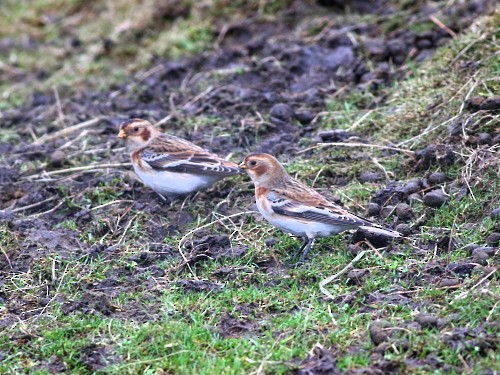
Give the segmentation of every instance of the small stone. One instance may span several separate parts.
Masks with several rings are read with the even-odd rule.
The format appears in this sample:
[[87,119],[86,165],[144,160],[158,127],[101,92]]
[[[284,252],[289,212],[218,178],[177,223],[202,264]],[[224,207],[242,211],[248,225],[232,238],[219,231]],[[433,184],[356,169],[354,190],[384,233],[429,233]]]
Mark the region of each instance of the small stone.
[[396,231],[400,233],[405,237],[409,236],[412,232],[412,231],[411,227],[407,224],[403,223],[401,223],[396,226]]
[[348,249],[350,253],[354,256],[358,255],[362,250],[363,249],[359,246],[354,244],[350,244],[349,246],[348,244]]
[[476,253],[473,257],[473,262],[477,263],[481,265],[486,266],[488,263],[489,255],[485,252],[476,252]]
[[443,278],[438,284],[439,287],[451,287],[456,286],[460,284],[460,279],[458,278]]
[[380,205],[376,203],[372,202],[368,204],[368,216],[377,216],[380,212]]
[[419,179],[412,179],[408,181],[404,187],[404,192],[408,195],[415,193],[421,189],[421,183]]
[[421,325],[424,328],[436,327],[437,325],[438,320],[435,316],[428,314],[423,313],[421,314],[420,314],[415,317],[415,321]]
[[446,202],[447,198],[447,197],[440,189],[438,190],[434,190],[426,194],[423,199],[424,204],[430,207],[434,207],[436,208],[441,206]]
[[444,173],[440,172],[437,172],[430,174],[427,179],[431,185],[436,185],[444,183],[446,180],[446,176]]
[[478,136],[478,144],[488,144],[486,145],[492,144],[492,138],[490,134],[486,133],[480,133]]
[[482,252],[487,254],[489,256],[494,256],[495,253],[497,249],[496,249],[493,247],[477,247],[472,250],[472,255],[473,257],[477,254]]
[[413,210],[408,204],[404,203],[398,203],[396,207],[396,215],[397,215],[399,219],[404,220],[410,219],[413,215]]
[[500,233],[496,232],[492,233],[486,238],[486,243],[491,246],[498,246],[500,242]]
[[406,325],[406,329],[416,332],[420,332],[422,328],[421,326],[418,322],[412,321]]
[[492,219],[496,219],[500,218],[500,207],[498,208],[497,208],[491,211],[490,216]]
[[282,103],[278,103],[273,106],[270,111],[270,116],[283,121],[290,121],[294,115],[293,112],[292,108],[287,104]]
[[395,210],[395,207],[391,205],[390,205],[383,207],[381,210],[380,215],[382,218],[386,218],[393,214]]
[[419,193],[413,193],[408,196],[408,200],[410,203],[413,202],[422,202],[422,195]]
[[361,183],[372,182],[376,182],[380,180],[381,178],[380,174],[376,172],[362,172],[358,178],[358,179]]

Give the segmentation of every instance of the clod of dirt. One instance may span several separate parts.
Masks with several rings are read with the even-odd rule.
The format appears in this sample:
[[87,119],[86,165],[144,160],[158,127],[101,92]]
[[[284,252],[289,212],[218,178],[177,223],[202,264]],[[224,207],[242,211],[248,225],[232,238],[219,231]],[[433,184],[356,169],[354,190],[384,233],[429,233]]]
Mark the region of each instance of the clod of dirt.
[[315,116],[311,111],[306,110],[304,111],[297,112],[295,113],[295,117],[301,124],[305,125],[311,123]]
[[420,324],[423,328],[428,328],[437,327],[438,319],[438,318],[432,315],[423,313],[421,314],[420,314],[415,317],[415,321]]
[[422,170],[426,170],[432,165],[437,164],[441,166],[448,166],[453,164],[455,157],[451,145],[435,145],[431,144],[424,149],[416,152],[417,162],[415,168],[417,171]]
[[440,280],[438,284],[439,287],[452,287],[460,285],[461,282],[459,278],[445,278],[441,280]]
[[95,314],[98,312],[106,316],[110,315],[116,311],[116,307],[111,303],[108,297],[105,293],[101,292],[90,291],[86,291],[81,300],[80,301],[72,302],[63,305],[62,310],[64,314],[68,314],[76,310],[80,311],[87,314]]
[[408,236],[412,233],[412,229],[411,228],[408,224],[404,223],[401,223],[396,226],[396,231],[400,233],[404,236]]
[[57,168],[61,167],[66,159],[66,153],[61,150],[56,150],[51,154],[50,159],[50,163],[52,167]]
[[382,218],[386,218],[394,214],[396,209],[396,207],[391,205],[387,205],[381,209],[380,215]]
[[321,374],[336,375],[340,375],[341,373],[337,366],[337,360],[333,357],[333,353],[327,350],[320,344],[316,344],[314,348],[309,352],[306,358],[300,364],[300,368],[296,372],[297,375],[317,375]]
[[499,208],[493,209],[490,214],[490,217],[493,219],[499,219],[500,217],[500,206]]
[[380,205],[376,203],[372,202],[368,204],[368,216],[378,216],[380,212]]
[[411,179],[405,184],[404,189],[405,194],[409,195],[418,192],[421,188],[421,183],[420,179],[416,178],[412,178],[414,179]]
[[277,119],[286,122],[290,122],[294,115],[294,113],[291,107],[287,104],[282,103],[278,103],[273,106],[270,111],[271,118]]
[[205,281],[201,280],[189,280],[181,279],[177,281],[176,285],[183,288],[186,293],[191,291],[196,292],[218,292],[222,290],[222,286],[218,284]]
[[347,277],[353,285],[354,284],[360,284],[362,280],[365,276],[369,274],[369,270],[365,269],[352,269],[352,270],[348,272]]
[[476,112],[480,110],[493,111],[500,111],[500,96],[494,96],[490,98],[476,97],[469,99],[466,103],[465,108],[472,112]]
[[423,199],[421,194],[419,193],[413,193],[408,196],[408,202],[422,202]]
[[446,176],[444,173],[440,172],[434,172],[436,173],[431,173],[427,178],[428,181],[431,186],[433,185],[437,185],[445,182],[446,180]]
[[376,233],[371,232],[367,230],[361,228],[356,231],[352,237],[352,243],[357,243],[362,241],[367,240],[374,246],[377,248],[386,247],[391,240],[391,237],[386,236]]
[[413,210],[408,204],[404,203],[399,203],[396,207],[396,214],[400,220],[407,220],[413,217]]
[[498,246],[500,242],[500,233],[496,232],[492,233],[486,238],[486,243],[491,246]]
[[380,181],[381,177],[381,175],[377,172],[372,172],[366,171],[368,172],[363,172],[359,175],[358,179],[361,183],[374,182]]
[[237,318],[232,317],[226,312],[221,318],[217,326],[219,331],[222,336],[226,338],[231,337],[239,337],[246,333],[250,333],[255,331],[256,326],[252,322],[247,319]]
[[447,270],[452,272],[460,276],[470,276],[475,266],[475,264],[473,263],[459,262],[455,263],[449,263],[446,268]]
[[488,133],[479,133],[477,139],[477,143],[480,145],[491,145],[492,143],[492,136]]
[[193,262],[210,259],[218,259],[222,257],[240,257],[244,255],[248,248],[244,246],[232,246],[229,237],[225,235],[210,235],[198,240],[195,240],[191,243],[186,245],[186,248],[192,250],[189,256],[189,260]]
[[277,238],[273,237],[270,237],[264,240],[264,244],[268,247],[273,247],[277,242]]
[[318,132],[317,137],[323,142],[342,142],[355,135],[354,133],[348,132],[346,130],[338,129],[334,129],[332,130],[327,130]]
[[469,253],[473,254],[474,249],[479,248],[480,246],[476,244],[472,243],[470,244],[469,244],[465,246],[464,246],[463,250],[464,250]]
[[403,187],[395,184],[391,184],[380,190],[378,190],[372,198],[371,201],[380,205],[380,206],[387,205],[395,205],[400,202],[404,201],[405,197],[405,192]]
[[499,249],[495,249],[494,247],[480,247],[476,246],[472,251],[472,255],[473,257],[482,252],[487,254],[489,256],[494,256],[495,252]]
[[442,206],[447,200],[447,196],[441,191],[443,190],[437,189],[439,190],[434,190],[426,194],[423,199],[424,204],[430,207],[436,208]]
[[390,325],[386,322],[375,322],[371,324],[370,323],[369,330],[370,338],[375,345],[378,345],[389,340],[389,331],[383,329],[389,326]]
[[477,263],[484,266],[488,264],[489,255],[485,252],[476,252],[473,257],[473,262]]

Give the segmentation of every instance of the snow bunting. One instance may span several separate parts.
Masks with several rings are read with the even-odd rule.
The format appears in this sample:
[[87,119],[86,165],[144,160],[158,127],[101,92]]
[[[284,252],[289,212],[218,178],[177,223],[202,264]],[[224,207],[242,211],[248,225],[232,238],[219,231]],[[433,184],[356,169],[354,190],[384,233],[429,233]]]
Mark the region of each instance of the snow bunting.
[[362,228],[372,232],[394,237],[401,237],[400,233],[384,228],[377,224],[353,214],[327,199],[317,192],[289,176],[284,168],[277,159],[266,153],[255,153],[247,156],[239,167],[246,170],[253,181],[255,186],[255,196],[258,209],[264,218],[274,226],[284,231],[304,238],[304,242],[298,252],[302,252],[299,263],[303,262],[315,239],[321,237],[325,237],[351,229]]
[[184,139],[162,133],[148,121],[136,118],[126,121],[120,125],[118,137],[125,140],[135,172],[146,185],[162,196],[179,195],[189,194],[208,187],[225,177],[242,173],[237,164],[227,161],[208,151]]

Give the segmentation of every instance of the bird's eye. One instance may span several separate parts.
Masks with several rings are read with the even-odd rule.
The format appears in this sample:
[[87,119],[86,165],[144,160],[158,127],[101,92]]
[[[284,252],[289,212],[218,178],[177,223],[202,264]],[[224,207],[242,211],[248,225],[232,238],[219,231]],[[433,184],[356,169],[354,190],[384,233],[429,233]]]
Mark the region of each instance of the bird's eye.
[[138,132],[139,131],[139,127],[134,127],[133,130],[134,132]]
[[256,166],[257,165],[257,161],[253,160],[249,162],[249,165],[252,166]]

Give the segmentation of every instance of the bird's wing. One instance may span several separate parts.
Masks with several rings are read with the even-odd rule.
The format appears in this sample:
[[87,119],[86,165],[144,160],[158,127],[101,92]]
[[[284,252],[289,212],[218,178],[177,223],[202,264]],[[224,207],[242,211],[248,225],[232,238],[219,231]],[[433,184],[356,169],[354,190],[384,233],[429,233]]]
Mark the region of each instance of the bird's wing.
[[287,184],[288,186],[281,188],[270,189],[266,197],[273,211],[278,214],[295,218],[307,221],[317,222],[350,228],[366,225],[371,225],[371,222],[352,214],[341,207],[329,201],[324,197],[315,191],[292,180],[292,184]]
[[185,173],[190,173],[204,175],[215,175],[226,176],[241,173],[241,169],[234,163],[225,160],[188,141],[175,137],[160,137],[147,147],[141,150],[141,159],[152,168],[159,171],[167,171]]

